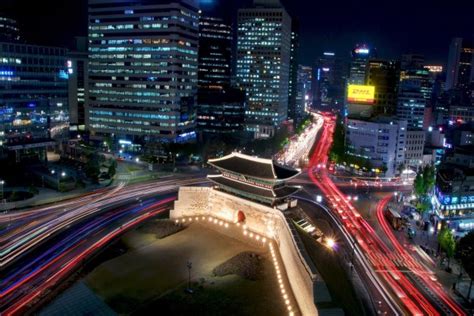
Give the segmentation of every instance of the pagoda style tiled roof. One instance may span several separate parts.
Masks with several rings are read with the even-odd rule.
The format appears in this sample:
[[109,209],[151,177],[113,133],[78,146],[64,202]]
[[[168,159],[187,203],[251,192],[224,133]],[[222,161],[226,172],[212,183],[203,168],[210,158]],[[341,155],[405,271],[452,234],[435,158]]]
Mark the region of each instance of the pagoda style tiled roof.
[[221,176],[222,175],[216,175],[214,176],[208,176],[208,179],[221,186],[229,187],[240,191],[269,199],[281,199],[289,196],[299,191],[301,187],[290,186],[286,186],[276,189],[268,189],[256,186],[253,186]]
[[300,173],[298,170],[276,164],[273,160],[254,157],[234,152],[232,154],[216,159],[210,159],[207,163],[219,169],[223,169],[232,172],[252,177],[264,179],[283,180],[292,178],[296,176]]

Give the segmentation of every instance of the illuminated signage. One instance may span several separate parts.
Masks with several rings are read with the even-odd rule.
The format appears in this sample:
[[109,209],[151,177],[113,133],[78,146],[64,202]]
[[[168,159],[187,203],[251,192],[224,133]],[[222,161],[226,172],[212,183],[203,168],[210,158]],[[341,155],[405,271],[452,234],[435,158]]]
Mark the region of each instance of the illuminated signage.
[[348,100],[349,102],[360,103],[366,103],[373,104],[375,100],[375,88],[374,86],[362,85],[349,85],[348,90]]
[[324,52],[324,54],[323,52],[324,56],[335,56],[335,53],[331,52]]
[[443,72],[443,66],[437,65],[425,65],[424,68],[428,70],[430,72],[435,73],[439,73]]
[[119,140],[119,144],[124,145],[132,145],[132,142],[128,140]]
[[366,55],[370,53],[370,50],[367,48],[356,48],[355,51],[356,54],[359,54]]

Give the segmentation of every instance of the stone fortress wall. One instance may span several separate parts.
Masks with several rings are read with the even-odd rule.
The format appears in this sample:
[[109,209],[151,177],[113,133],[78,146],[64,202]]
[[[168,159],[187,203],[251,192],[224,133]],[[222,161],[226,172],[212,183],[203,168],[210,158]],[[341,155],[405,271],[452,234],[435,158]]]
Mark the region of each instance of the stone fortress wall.
[[305,260],[287,220],[281,211],[273,208],[250,201],[207,187],[181,187],[173,209],[170,213],[170,218],[175,220],[182,217],[205,216],[212,216],[233,223],[243,222],[249,231],[259,234],[275,241],[283,261],[289,282],[300,311],[302,315],[319,315],[315,305],[314,288],[317,277],[317,272],[313,265]]

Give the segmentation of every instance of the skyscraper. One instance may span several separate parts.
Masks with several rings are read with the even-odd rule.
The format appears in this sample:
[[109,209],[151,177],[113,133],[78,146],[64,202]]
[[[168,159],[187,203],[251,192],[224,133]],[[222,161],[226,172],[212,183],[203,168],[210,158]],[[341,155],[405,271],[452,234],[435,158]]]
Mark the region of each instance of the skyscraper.
[[298,113],[297,104],[298,75],[299,69],[298,61],[299,41],[299,23],[296,19],[292,19],[291,36],[291,46],[290,59],[289,82],[289,89],[288,112],[288,117],[292,119],[297,123],[300,118]]
[[232,27],[220,18],[201,15],[199,23],[199,56],[198,79],[199,85],[197,101],[197,129],[207,134],[225,134],[234,133],[243,130],[245,114],[245,95],[244,91],[231,86],[232,50]]
[[151,141],[182,142],[195,138],[195,98],[198,76],[198,6],[196,0],[164,0],[159,2],[150,0],[125,1],[89,0],[89,102],[86,114],[86,123],[91,132],[91,137],[100,139],[104,136],[111,136],[117,141],[124,139],[139,142]]
[[347,78],[347,68],[343,61],[339,57],[338,59],[334,52],[324,52],[322,56],[317,60],[313,80],[313,91],[315,107],[324,110],[340,110],[344,103],[345,89],[345,82]]
[[231,78],[232,46],[232,27],[219,18],[201,15],[199,21],[199,57],[198,82],[200,88],[211,88],[222,89],[225,87],[230,86]]
[[20,33],[19,29],[15,20],[5,16],[0,15],[0,42],[6,42],[19,41],[20,39]]
[[367,85],[375,87],[375,91],[374,108],[373,112],[376,116],[378,114],[395,115],[397,104],[397,97],[400,78],[400,64],[396,61],[377,59],[371,59],[367,64],[366,75],[366,79],[365,81]]
[[264,138],[273,136],[277,127],[288,117],[289,70],[291,49],[291,18],[278,0],[255,0],[253,7],[240,9],[238,15],[237,71],[237,80],[241,87],[245,89],[248,100],[248,108],[246,112],[246,120],[247,130],[253,133],[255,138]]
[[348,81],[349,84],[358,85],[365,85],[368,63],[369,59],[376,57],[375,49],[371,49],[367,44],[361,44],[363,45],[358,45],[352,50],[351,55],[352,59],[351,60],[350,71]]
[[474,40],[469,40],[461,38],[454,38],[451,43],[449,51],[447,70],[446,84],[445,89],[449,90],[454,88],[458,88],[464,90],[468,89],[470,82],[474,80]]
[[301,121],[305,114],[305,110],[311,108],[313,99],[312,94],[312,74],[313,70],[312,67],[307,66],[299,65],[298,69],[297,82],[297,87],[295,109],[295,118],[297,121]]
[[69,100],[70,130],[74,131],[79,130],[83,131],[85,128],[85,111],[89,96],[88,67],[88,61],[87,38],[81,37],[76,39],[76,48],[67,54],[68,59],[67,64],[68,68],[69,82],[68,92]]
[[38,153],[41,159],[45,159],[45,148],[55,144],[50,140],[66,134],[68,125],[68,78],[66,56],[66,50],[62,48],[32,45],[15,42],[0,42],[0,146],[5,145],[11,153],[15,153],[15,158],[18,163],[25,157],[31,158],[33,152]]

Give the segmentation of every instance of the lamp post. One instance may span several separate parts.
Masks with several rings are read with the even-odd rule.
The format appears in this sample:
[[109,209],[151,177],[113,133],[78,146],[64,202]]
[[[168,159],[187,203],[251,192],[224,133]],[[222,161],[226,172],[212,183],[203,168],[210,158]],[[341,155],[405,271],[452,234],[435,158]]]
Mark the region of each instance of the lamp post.
[[0,201],[2,201],[4,198],[4,188],[5,182],[4,180],[0,180],[1,192],[2,193]]
[[[60,174],[58,171],[57,176],[57,189],[59,192],[60,188],[60,182],[61,178],[59,177],[66,177],[66,172],[64,171],[63,170]],[[56,172],[57,171],[53,170],[51,172],[52,175],[56,174]]]
[[186,265],[188,270],[188,287],[187,291],[190,293],[192,293],[191,286],[191,275],[192,263],[193,262],[189,261],[188,260]]

